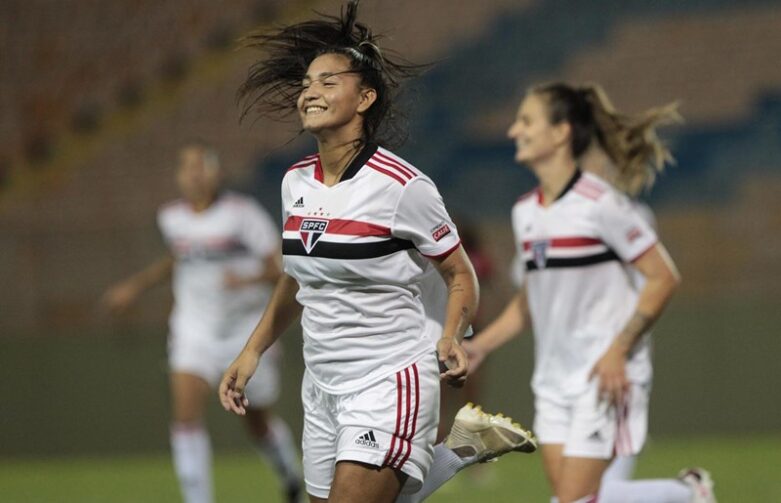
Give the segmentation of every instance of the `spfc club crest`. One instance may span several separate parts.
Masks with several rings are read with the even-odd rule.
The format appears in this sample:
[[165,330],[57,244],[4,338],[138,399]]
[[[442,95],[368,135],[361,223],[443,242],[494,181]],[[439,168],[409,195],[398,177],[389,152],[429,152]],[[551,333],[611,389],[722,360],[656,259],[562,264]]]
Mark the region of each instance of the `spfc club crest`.
[[300,233],[300,238],[304,246],[306,253],[309,254],[316,244],[319,239],[326,230],[328,224],[328,220],[320,219],[303,219],[301,223],[299,231]]
[[531,248],[533,257],[533,261],[538,269],[543,269],[546,264],[546,258],[547,249],[549,246],[549,241],[545,240],[546,241],[536,241],[532,243]]

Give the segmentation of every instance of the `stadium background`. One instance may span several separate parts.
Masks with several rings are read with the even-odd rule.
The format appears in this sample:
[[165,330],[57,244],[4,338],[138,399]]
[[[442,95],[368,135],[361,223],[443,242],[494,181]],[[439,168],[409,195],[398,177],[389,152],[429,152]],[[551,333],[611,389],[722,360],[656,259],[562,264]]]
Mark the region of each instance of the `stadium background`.
[[[172,173],[177,147],[188,138],[203,138],[218,146],[232,187],[252,193],[273,212],[279,212],[278,185],[286,166],[314,148],[312,141],[298,134],[295,121],[285,124],[248,120],[239,125],[234,93],[254,55],[235,50],[235,39],[252,27],[306,18],[312,11],[337,12],[339,1],[215,0],[4,0],[0,6],[0,459],[4,467],[23,459],[77,459],[167,452],[165,341],[170,288],[157,288],[126,316],[113,320],[99,308],[99,295],[110,283],[140,268],[164,250],[154,223],[157,206],[176,196]],[[652,437],[738,443],[743,439],[781,440],[781,407],[778,390],[781,319],[781,4],[778,0],[580,1],[570,0],[363,0],[361,18],[387,37],[387,44],[414,61],[436,64],[410,87],[410,139],[400,153],[435,178],[453,214],[475,226],[498,272],[484,288],[487,314],[496,313],[511,290],[505,272],[512,250],[508,210],[518,195],[532,188],[531,176],[512,162],[513,146],[503,137],[525,87],[542,79],[601,82],[619,108],[631,112],[679,99],[686,122],[664,134],[678,159],[649,196],[664,240],[683,273],[684,285],[656,330],[656,377],[651,416]],[[527,336],[491,359],[483,383],[484,404],[530,423],[531,337]],[[279,408],[299,428],[300,335],[294,330],[286,336],[285,392]],[[239,424],[215,407],[209,414],[217,452],[247,450]],[[773,494],[781,500],[777,476]]]

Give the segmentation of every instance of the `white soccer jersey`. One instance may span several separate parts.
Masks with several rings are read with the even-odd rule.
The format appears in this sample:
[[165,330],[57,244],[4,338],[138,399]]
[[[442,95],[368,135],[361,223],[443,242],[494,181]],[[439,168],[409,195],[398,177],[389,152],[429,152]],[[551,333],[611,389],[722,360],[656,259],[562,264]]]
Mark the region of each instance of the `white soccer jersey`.
[[[541,206],[539,188],[522,197],[513,207],[512,220],[517,251],[513,274],[516,285],[526,285],[529,306],[535,338],[535,369],[531,385],[536,395],[554,400],[567,400],[579,395],[586,390],[590,372],[634,312],[638,295],[638,288],[630,276],[630,264],[658,241],[655,232],[633,207],[629,199],[594,174],[577,172],[558,199],[547,207]],[[649,382],[652,373],[648,336],[634,348],[627,363],[627,377],[634,382]]]
[[304,360],[314,382],[327,392],[338,394],[354,391],[407,367],[433,349],[426,333],[420,281],[429,266],[427,257],[445,257],[459,246],[460,240],[436,188],[430,179],[401,158],[376,145],[368,145],[357,155],[336,185],[329,187],[323,184],[323,174],[318,155],[308,156],[291,167],[282,183],[283,219],[283,252],[285,272],[295,278],[300,286],[297,299],[303,307]]
[[224,192],[208,209],[196,213],[187,202],[179,200],[162,207],[158,214],[158,224],[175,261],[173,284],[175,302],[171,320],[189,320],[217,338],[231,335],[219,333],[225,321],[237,316],[257,313],[258,320],[270,296],[271,285],[260,284],[234,289],[225,288],[225,274],[232,272],[239,276],[257,275],[263,272],[264,260],[280,246],[279,232],[266,211],[251,198],[234,193]]

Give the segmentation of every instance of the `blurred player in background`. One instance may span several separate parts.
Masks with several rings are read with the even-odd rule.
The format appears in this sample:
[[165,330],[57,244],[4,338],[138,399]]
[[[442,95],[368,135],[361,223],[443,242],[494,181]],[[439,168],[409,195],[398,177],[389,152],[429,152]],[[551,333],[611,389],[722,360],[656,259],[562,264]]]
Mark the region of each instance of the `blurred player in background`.
[[[439,193],[429,177],[382,146],[400,143],[405,133],[396,120],[394,97],[400,82],[415,74],[418,67],[401,62],[393,53],[381,50],[368,27],[356,22],[357,2],[349,2],[340,17],[323,17],[248,37],[249,44],[264,51],[264,57],[254,65],[240,91],[250,106],[265,114],[275,111],[298,112],[303,128],[317,140],[318,151],[290,167],[282,182],[284,272],[278,282],[264,316],[220,384],[220,398],[225,408],[239,414],[246,413],[245,387],[268,348],[300,313],[302,319],[305,371],[301,392],[304,411],[303,453],[305,481],[311,502],[369,503],[394,502],[400,493],[418,493],[437,454],[434,447],[438,417],[440,378],[457,385],[467,377],[466,357],[459,343],[474,314],[478,298],[476,278]],[[529,443],[527,431],[472,410],[471,430],[464,428],[455,449],[471,460],[501,454],[482,444],[481,432],[511,436],[499,445],[505,452]],[[435,348],[430,340],[421,293],[424,277],[437,271],[447,286],[446,315]],[[456,451],[448,451],[458,465],[464,462]]]
[[[172,405],[171,442],[174,465],[186,503],[207,503],[213,501],[211,469],[212,459],[209,436],[204,423],[207,400],[222,374],[242,347],[268,302],[273,286],[280,276],[278,230],[264,209],[251,198],[221,189],[223,176],[217,153],[211,146],[194,141],[180,150],[176,179],[183,198],[162,207],[158,214],[158,223],[170,252],[163,258],[109,289],[104,296],[104,303],[114,312],[124,311],[152,286],[173,279],[174,305],[170,316],[168,348]],[[250,436],[263,457],[270,461],[283,483],[288,502],[298,501],[302,486],[297,452],[288,426],[270,410],[279,393],[279,346],[274,346],[264,354],[262,369],[246,390],[250,402],[245,419]]]
[[[486,355],[519,334],[530,321],[535,335],[535,367],[532,383],[535,399],[535,428],[541,444],[546,475],[558,503],[715,502],[710,475],[702,469],[685,470],[677,479],[644,481],[600,480],[615,455],[636,455],[646,438],[648,405],[652,377],[649,331],[678,285],[678,272],[653,229],[638,213],[627,196],[649,186],[671,156],[655,135],[656,126],[680,119],[673,106],[658,108],[633,117],[616,112],[599,86],[574,87],[560,82],[532,88],[523,100],[508,135],[516,143],[516,161],[528,165],[540,182],[540,187],[520,198],[513,208],[512,217],[517,252],[513,278],[519,289],[502,314],[471,344],[465,345],[475,367]],[[580,158],[595,139],[614,167],[607,180],[580,170]],[[633,282],[631,269],[642,275],[642,283]]]

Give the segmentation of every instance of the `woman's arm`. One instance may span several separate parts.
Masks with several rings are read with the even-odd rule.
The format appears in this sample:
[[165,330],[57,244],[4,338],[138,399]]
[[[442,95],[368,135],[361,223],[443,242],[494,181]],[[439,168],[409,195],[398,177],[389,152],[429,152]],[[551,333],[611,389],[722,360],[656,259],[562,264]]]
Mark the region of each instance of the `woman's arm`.
[[486,356],[521,334],[525,328],[529,319],[528,306],[525,287],[521,287],[510,300],[500,315],[475,337],[465,342],[464,346],[469,356],[470,367],[473,371],[477,369]]
[[468,368],[466,355],[460,343],[477,310],[479,295],[479,287],[474,270],[462,246],[459,245],[457,249],[451,253],[443,260],[431,260],[442,276],[448,290],[448,298],[446,314],[442,336],[437,345],[439,360],[449,368],[440,376],[450,384],[458,387],[465,382]]
[[278,248],[275,252],[267,256],[263,260],[263,264],[262,273],[249,276],[242,276],[230,271],[225,274],[224,283],[227,288],[234,289],[254,284],[265,283],[275,284],[282,274],[282,268],[280,262],[281,252]]
[[165,255],[140,271],[134,274],[109,288],[103,295],[101,301],[109,310],[115,313],[120,313],[124,311],[134,303],[135,303],[139,296],[152,287],[170,278],[172,274],[174,262],[174,258],[170,255]]
[[600,394],[619,404],[628,385],[625,373],[625,365],[628,354],[659,317],[667,303],[680,283],[680,276],[675,265],[662,244],[658,243],[638,258],[631,264],[645,277],[645,284],[640,293],[634,313],[608,349],[595,366],[591,374],[600,378]]
[[219,389],[219,398],[225,410],[241,415],[245,415],[248,402],[243,393],[247,383],[254,373],[256,369],[261,356],[287,328],[294,319],[300,315],[302,307],[296,300],[296,295],[299,287],[297,281],[289,275],[283,273],[277,283],[269,303],[260,321],[248,340],[243,350],[226,371],[223,376]]

